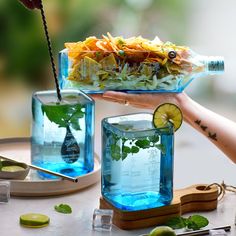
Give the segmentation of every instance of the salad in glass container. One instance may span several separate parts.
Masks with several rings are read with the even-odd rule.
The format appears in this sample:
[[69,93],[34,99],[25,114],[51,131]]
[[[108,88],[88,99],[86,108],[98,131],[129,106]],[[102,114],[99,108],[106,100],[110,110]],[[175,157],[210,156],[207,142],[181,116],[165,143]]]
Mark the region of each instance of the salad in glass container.
[[70,43],[65,43],[65,49],[61,51],[59,55],[60,71],[60,85],[62,89],[71,88],[77,88],[89,93],[102,93],[107,90],[114,90],[132,92],[181,92],[194,78],[216,73],[223,72],[224,68],[224,60],[219,57],[209,57],[197,55],[189,48],[185,46],[178,46],[170,42],[162,42],[157,36],[151,41],[140,36],[128,38],[118,37],[113,37],[109,32],[107,35],[103,35],[101,39],[94,37],[89,37],[82,41]]

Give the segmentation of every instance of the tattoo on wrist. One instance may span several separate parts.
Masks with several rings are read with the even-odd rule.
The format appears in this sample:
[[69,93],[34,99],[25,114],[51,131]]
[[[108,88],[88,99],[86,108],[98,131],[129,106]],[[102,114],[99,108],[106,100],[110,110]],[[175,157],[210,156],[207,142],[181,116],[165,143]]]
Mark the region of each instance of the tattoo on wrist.
[[194,123],[198,125],[203,131],[208,133],[208,138],[212,139],[213,140],[217,141],[217,134],[213,132],[209,131],[207,131],[208,127],[205,125],[201,124],[201,120],[195,120]]
[[205,130],[209,127],[202,125],[200,127],[203,131],[207,131]]

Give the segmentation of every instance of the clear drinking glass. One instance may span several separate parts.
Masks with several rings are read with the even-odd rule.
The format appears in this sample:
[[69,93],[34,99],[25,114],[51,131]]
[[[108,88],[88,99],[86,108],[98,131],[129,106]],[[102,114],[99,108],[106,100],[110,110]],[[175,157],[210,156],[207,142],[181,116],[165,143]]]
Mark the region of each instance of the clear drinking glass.
[[[82,175],[92,171],[94,166],[94,101],[84,93],[78,90],[69,90],[65,91],[61,90],[62,99],[59,103],[57,96],[56,91],[46,91],[34,92],[32,100],[32,128],[31,151],[31,158],[32,164],[46,169],[64,174],[73,177]],[[43,172],[38,172],[41,177],[46,178],[58,178]]]
[[171,201],[173,196],[173,162],[174,144],[173,125],[165,128],[159,129],[154,128],[152,122],[152,114],[146,113],[138,113],[134,114],[105,118],[102,122],[102,195],[106,200],[119,209],[131,211],[147,209],[168,205]]

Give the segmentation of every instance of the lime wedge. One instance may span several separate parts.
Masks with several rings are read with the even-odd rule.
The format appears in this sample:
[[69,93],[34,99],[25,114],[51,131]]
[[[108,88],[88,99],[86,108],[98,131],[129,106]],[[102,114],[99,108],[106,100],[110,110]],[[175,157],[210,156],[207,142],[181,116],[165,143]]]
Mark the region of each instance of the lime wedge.
[[42,214],[34,213],[29,213],[20,216],[20,223],[22,226],[35,228],[44,227],[48,225],[50,221],[50,218],[47,216]]
[[175,132],[181,125],[183,120],[183,116],[181,111],[179,107],[177,105],[170,103],[165,103],[160,105],[156,108],[156,109],[153,114],[153,123],[156,128],[163,128],[167,126],[169,122],[173,124]]
[[167,226],[161,226],[154,228],[149,234],[149,236],[176,236],[176,235],[175,231],[171,228]]
[[20,166],[14,165],[11,166],[3,166],[1,170],[2,171],[11,172],[22,171],[26,169]]

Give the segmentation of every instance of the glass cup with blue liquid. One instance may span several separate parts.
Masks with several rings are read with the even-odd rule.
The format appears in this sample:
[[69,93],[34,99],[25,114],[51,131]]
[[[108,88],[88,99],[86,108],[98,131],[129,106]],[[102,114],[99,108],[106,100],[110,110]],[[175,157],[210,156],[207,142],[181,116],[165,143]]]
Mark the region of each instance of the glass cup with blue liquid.
[[160,129],[154,128],[152,123],[153,115],[149,113],[137,113],[132,114],[106,118],[102,122],[102,194],[103,198],[117,208],[126,211],[133,211],[149,209],[169,205],[173,197],[173,165],[174,143],[174,130],[172,125]]
[[[33,93],[32,102],[32,127],[31,150],[31,161],[33,165],[55,172],[72,177],[80,176],[93,171],[94,165],[94,101],[84,93],[78,90],[62,90],[61,95],[62,99],[59,102],[56,91],[41,91]],[[58,177],[39,171],[37,172],[41,178],[46,178],[53,179]]]

